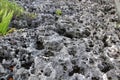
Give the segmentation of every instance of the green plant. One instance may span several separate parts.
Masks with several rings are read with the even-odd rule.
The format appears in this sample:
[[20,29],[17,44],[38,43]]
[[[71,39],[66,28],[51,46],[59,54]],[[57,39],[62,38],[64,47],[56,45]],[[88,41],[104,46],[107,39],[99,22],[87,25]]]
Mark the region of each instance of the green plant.
[[4,0],[0,0],[0,10],[3,9],[8,9],[8,11],[13,10],[14,12],[14,16],[18,16],[22,14],[23,14],[24,10],[24,9],[13,0],[12,1]]
[[11,2],[7,0],[0,0],[0,35],[5,35],[8,29],[8,27],[13,16],[14,14],[14,16],[18,16],[22,14],[24,10],[23,9],[22,7],[18,5],[14,2]]
[[62,15],[62,11],[59,9],[58,8],[55,12],[55,14],[60,15]]
[[0,25],[0,33],[3,35],[5,35],[7,31],[8,27],[13,15],[13,11],[9,11],[8,13],[8,10],[3,10],[3,8],[0,12],[0,17],[2,14]]

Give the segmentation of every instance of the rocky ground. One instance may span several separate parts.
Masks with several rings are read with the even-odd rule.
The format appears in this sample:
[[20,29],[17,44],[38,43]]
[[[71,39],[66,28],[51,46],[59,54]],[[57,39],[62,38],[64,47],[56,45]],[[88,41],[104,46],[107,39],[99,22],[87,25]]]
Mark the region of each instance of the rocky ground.
[[[25,17],[20,18],[16,18],[12,20],[11,25],[18,29],[11,34],[4,36],[0,36],[0,80],[120,80],[120,28],[116,28],[116,23],[118,19],[113,1],[114,0],[14,0],[19,4],[24,7],[26,11],[36,13],[37,17],[33,19]],[[62,15],[55,14],[56,9],[60,9],[62,11]]]

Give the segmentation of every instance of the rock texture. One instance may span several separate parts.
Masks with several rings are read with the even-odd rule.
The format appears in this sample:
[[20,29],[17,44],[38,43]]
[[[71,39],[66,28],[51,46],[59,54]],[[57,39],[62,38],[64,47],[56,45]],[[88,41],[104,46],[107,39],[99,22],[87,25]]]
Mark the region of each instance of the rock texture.
[[[16,2],[23,6],[27,12],[33,12],[37,14],[37,16],[34,20],[26,17],[12,19],[11,25],[14,25],[18,30],[6,36],[0,37],[0,80],[9,80],[13,78],[13,80],[120,80],[120,28],[116,28],[116,23],[118,19],[113,1],[114,0],[16,0]],[[56,15],[55,12],[56,9],[60,9],[62,11],[62,15]]]

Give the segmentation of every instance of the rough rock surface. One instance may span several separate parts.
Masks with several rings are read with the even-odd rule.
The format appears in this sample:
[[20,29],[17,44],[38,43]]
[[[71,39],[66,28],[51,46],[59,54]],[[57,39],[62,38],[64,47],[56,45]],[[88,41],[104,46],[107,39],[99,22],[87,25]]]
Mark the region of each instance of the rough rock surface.
[[[15,80],[120,80],[120,28],[116,28],[116,24],[118,17],[117,18],[115,7],[112,0],[16,0],[16,2],[23,6],[26,11],[37,13],[37,17],[34,19],[29,19],[25,17],[23,18],[13,19],[11,25],[14,25],[18,30],[10,34],[0,38],[0,80],[12,80],[9,78],[13,78]],[[55,9],[61,9],[62,13],[60,16],[55,14]]]

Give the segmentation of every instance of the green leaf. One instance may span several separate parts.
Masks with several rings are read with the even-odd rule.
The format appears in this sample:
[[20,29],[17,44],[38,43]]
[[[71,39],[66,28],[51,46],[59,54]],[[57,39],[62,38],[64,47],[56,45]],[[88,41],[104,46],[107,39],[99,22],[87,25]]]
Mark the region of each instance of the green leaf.
[[14,2],[12,1],[13,2],[6,0],[0,0],[0,34],[5,35],[8,29],[8,27],[10,23],[13,16],[14,14],[14,16],[18,16],[22,14],[24,10],[21,6],[17,5],[17,2],[16,4],[14,0]]
[[2,18],[2,20],[0,24],[0,33],[2,33],[2,35],[5,35],[7,31],[8,27],[13,16],[14,11],[13,13],[13,11],[8,12],[8,10],[5,10],[4,14]]
[[54,12],[58,15],[62,15],[62,11],[59,9],[58,9]]

